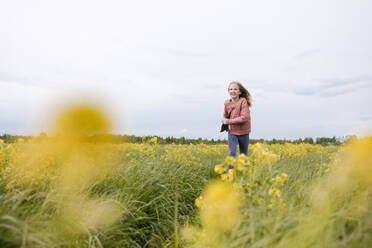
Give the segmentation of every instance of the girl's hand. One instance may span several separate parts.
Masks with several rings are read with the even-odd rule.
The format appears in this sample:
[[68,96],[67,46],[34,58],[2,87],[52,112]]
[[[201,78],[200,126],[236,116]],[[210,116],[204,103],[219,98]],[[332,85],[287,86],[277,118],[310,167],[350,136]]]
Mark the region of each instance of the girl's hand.
[[222,120],[221,120],[223,124],[226,124],[227,119],[226,118],[222,118]]

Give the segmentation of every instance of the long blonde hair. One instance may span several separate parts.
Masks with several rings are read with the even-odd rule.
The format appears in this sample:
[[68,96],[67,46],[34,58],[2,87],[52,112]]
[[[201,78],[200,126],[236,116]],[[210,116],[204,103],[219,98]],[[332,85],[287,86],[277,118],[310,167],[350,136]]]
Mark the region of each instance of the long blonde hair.
[[231,83],[230,81],[229,88],[231,84],[235,84],[238,85],[239,89],[241,93],[239,96],[239,97],[243,97],[246,98],[247,102],[249,107],[251,107],[252,103],[252,98],[249,92],[240,82],[236,81],[232,81]]

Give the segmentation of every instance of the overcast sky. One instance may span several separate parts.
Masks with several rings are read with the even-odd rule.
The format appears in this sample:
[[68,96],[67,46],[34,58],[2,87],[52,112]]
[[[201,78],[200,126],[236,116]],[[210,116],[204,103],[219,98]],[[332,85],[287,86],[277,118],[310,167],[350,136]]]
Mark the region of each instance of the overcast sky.
[[212,138],[226,138],[226,133],[220,135],[219,130],[224,100],[228,98],[227,89],[228,83],[233,80],[241,81],[252,94],[253,104],[251,109],[252,125],[251,138],[287,138],[337,136],[369,132],[372,126],[372,97],[372,0],[305,0],[185,1],[106,1],[0,0],[0,133],[31,135],[46,130],[51,111],[63,102],[85,98],[103,105],[115,121],[114,133],[142,135],[177,136]]

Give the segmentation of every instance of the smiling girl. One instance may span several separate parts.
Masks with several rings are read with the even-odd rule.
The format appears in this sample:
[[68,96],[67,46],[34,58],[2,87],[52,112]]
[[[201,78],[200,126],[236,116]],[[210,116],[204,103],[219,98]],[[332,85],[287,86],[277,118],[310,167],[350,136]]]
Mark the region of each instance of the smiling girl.
[[[249,134],[251,131],[251,121],[250,112],[251,100],[251,96],[247,89],[239,82],[234,81],[229,84],[228,88],[228,92],[230,96],[230,99],[226,100],[224,104],[224,110],[222,122],[223,124],[228,125],[228,138],[229,156],[236,157],[236,148],[239,143],[239,152],[247,155],[248,151],[249,138]],[[234,168],[229,165],[229,169]]]

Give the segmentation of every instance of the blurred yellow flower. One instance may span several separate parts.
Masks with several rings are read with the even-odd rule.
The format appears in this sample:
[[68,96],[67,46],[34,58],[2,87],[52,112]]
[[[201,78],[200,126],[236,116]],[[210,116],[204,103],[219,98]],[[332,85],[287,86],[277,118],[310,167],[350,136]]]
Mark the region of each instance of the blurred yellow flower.
[[283,185],[283,181],[284,182],[280,176],[277,176],[275,179],[275,185],[279,187]]
[[283,185],[287,178],[287,174],[283,173],[281,175],[276,177],[275,180],[275,185],[279,187]]
[[228,156],[227,158],[226,156],[226,163],[229,165],[234,165],[235,164],[235,160],[232,156]]
[[74,136],[89,135],[105,132],[111,128],[111,124],[104,112],[99,107],[92,104],[86,104],[78,104],[72,105],[62,110],[59,114],[56,119],[55,131],[64,135],[70,135]]
[[281,195],[281,191],[277,188],[271,188],[269,191],[269,195],[279,197]]
[[224,167],[221,165],[216,165],[214,168],[215,173],[220,174],[222,174],[224,170]]
[[218,232],[225,231],[231,231],[237,224],[239,220],[239,209],[242,203],[240,198],[231,185],[231,184],[225,182],[219,181],[213,181],[207,185],[203,193],[203,206],[200,210],[200,214],[202,222],[204,228]]
[[248,158],[244,153],[240,153],[242,154],[239,154],[238,159],[243,160],[244,161],[248,159]]
[[361,138],[358,142],[353,143],[346,148],[346,154],[348,157],[348,163],[350,164],[349,169],[352,174],[358,177],[360,181],[364,183],[371,184],[372,182],[372,154],[372,137]]
[[151,144],[157,145],[158,143],[158,139],[156,136],[152,138],[149,140],[150,145]]
[[287,180],[288,175],[285,173],[281,173],[281,175],[280,176],[283,181]]
[[195,199],[195,206],[199,208],[200,208],[201,204],[201,202],[202,196],[199,196],[199,197]]
[[232,181],[234,180],[236,173],[234,169],[229,169],[227,175],[228,173],[228,179],[227,180],[231,182]]
[[228,179],[228,175],[226,172],[225,174],[221,174],[221,180],[223,181],[227,181]]
[[245,161],[244,163],[244,160],[243,160],[239,158],[239,159],[236,160],[236,164],[237,166],[241,166],[244,165]]

